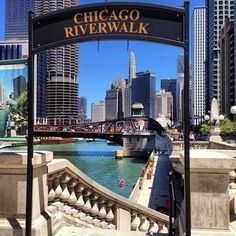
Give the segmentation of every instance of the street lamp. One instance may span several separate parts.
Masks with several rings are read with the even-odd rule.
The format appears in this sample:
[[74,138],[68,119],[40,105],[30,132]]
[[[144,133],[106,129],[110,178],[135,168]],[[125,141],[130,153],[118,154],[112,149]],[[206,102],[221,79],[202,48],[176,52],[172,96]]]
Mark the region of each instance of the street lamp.
[[234,127],[235,129],[236,121],[236,105],[232,106],[230,110],[231,114],[233,114],[234,120]]
[[204,118],[204,119],[207,123],[210,119],[210,116],[209,115],[205,115]]
[[215,128],[211,129],[210,134],[210,141],[217,142],[222,142],[222,138],[220,136],[220,120],[221,122],[224,118],[224,116],[222,115],[215,115],[212,117],[214,121],[215,122],[214,127]]

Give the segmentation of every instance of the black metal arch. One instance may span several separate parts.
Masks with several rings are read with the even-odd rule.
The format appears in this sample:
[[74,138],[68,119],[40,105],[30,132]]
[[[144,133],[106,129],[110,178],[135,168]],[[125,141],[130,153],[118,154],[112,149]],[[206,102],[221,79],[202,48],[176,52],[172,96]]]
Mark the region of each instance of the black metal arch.
[[[184,111],[184,132],[185,136],[184,141],[185,147],[184,151],[185,155],[184,167],[185,171],[185,217],[186,235],[191,236],[191,221],[190,198],[190,175],[189,152],[189,1],[185,0],[184,4],[184,8],[176,8],[153,4],[137,3],[125,3],[121,2],[117,3],[103,3],[99,4],[83,5],[54,12],[43,16],[35,17],[31,11],[29,14],[29,43],[28,76],[28,144],[27,171],[26,217],[26,229],[25,231],[27,236],[31,236],[32,216],[33,165],[32,167],[33,150],[34,128],[34,58],[36,54],[44,50],[77,42],[112,39],[125,39],[150,41],[174,45],[184,48],[184,62],[185,66],[184,73],[184,98],[185,102]],[[76,11],[80,12],[103,9],[121,9],[124,7],[127,9],[136,9],[140,11],[140,18],[137,22],[150,25],[150,32],[146,33],[143,25],[140,26],[139,35],[134,32],[119,32],[118,34],[108,33],[92,35],[84,34],[83,37],[69,37],[65,38],[62,33],[65,27],[74,27],[71,17]],[[133,22],[127,21],[128,24]]]

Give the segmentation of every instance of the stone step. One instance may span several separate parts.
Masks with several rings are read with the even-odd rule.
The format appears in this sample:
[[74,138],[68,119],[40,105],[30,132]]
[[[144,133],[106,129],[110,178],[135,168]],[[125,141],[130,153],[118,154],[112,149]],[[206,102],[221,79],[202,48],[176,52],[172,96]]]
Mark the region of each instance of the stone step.
[[78,236],[76,235],[83,236],[122,236],[144,236],[147,234],[145,233],[134,231],[126,232],[124,231],[112,230],[94,229],[85,228],[73,227],[66,226],[62,228],[55,236]]

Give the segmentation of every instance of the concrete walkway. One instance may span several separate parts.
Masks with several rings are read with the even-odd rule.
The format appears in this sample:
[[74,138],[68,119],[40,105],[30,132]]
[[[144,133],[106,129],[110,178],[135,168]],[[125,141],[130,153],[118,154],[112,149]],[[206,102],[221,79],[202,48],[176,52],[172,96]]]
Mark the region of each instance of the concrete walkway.
[[169,160],[168,155],[161,154],[160,156],[155,156],[154,163],[152,178],[149,181],[146,176],[147,175],[145,175],[143,184],[138,196],[137,200],[137,204],[138,203],[146,207],[149,207],[155,210],[159,207],[163,206],[166,200],[168,200],[169,193],[168,186],[168,182],[167,175],[168,173],[171,169],[171,164]]
[[[137,199],[137,203],[138,203],[146,207],[149,207],[155,210],[159,210],[163,207],[165,203],[169,198],[169,189],[168,178],[167,178],[169,171],[173,170],[171,163],[169,160],[169,156],[165,154],[160,154],[159,156],[155,156],[154,167],[152,178],[148,180],[145,175],[141,191],[139,193]],[[176,179],[174,174],[174,182],[176,193],[177,201],[180,202],[181,200],[181,191],[178,187],[180,183]]]

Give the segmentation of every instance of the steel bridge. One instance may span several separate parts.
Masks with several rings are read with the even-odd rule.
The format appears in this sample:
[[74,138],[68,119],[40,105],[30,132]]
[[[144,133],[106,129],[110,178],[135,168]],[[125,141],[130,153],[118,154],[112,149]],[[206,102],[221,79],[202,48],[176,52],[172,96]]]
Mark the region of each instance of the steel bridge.
[[100,122],[86,123],[75,125],[66,126],[62,126],[42,125],[38,124],[34,126],[34,137],[53,137],[72,138],[72,137],[105,139],[122,145],[122,135],[125,133],[143,133],[147,132],[154,131],[161,135],[165,130],[158,122],[151,118],[143,117],[131,117],[123,119]]

